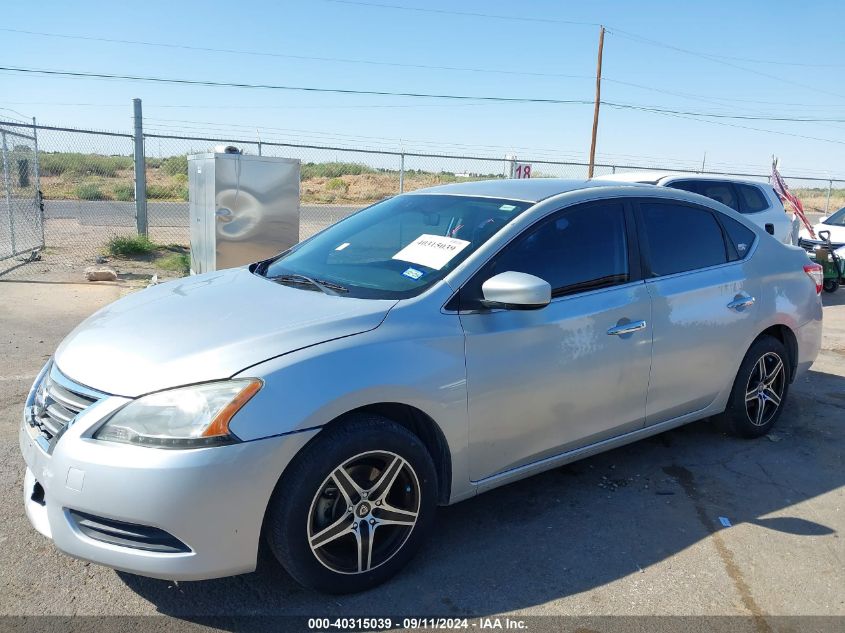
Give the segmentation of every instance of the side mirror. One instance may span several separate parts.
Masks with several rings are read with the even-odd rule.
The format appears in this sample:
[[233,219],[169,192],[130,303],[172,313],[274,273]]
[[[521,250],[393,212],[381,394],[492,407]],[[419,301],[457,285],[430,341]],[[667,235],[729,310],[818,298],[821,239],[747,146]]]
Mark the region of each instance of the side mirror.
[[511,271],[507,271],[493,276],[482,284],[483,303],[488,307],[525,310],[543,308],[551,302],[551,287],[549,283],[542,279],[529,274]]
[[775,235],[775,229],[774,224],[770,223],[766,223],[764,227],[766,232],[771,235]]

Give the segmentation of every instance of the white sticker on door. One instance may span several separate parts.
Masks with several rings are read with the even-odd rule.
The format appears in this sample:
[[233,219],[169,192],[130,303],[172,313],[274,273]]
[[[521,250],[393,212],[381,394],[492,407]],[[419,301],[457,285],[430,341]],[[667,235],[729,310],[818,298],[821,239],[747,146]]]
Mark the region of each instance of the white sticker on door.
[[443,236],[424,234],[406,246],[391,258],[439,270],[471,243],[467,241]]

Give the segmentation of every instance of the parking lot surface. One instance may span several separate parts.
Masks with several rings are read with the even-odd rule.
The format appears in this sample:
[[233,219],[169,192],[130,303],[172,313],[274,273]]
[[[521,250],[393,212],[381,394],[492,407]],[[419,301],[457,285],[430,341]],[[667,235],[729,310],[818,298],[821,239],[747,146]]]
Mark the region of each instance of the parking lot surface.
[[255,573],[219,580],[179,584],[133,576],[65,557],[28,525],[21,501],[24,466],[16,441],[22,403],[33,377],[65,334],[84,317],[127,291],[118,284],[6,282],[0,282],[0,508],[4,520],[0,538],[0,615],[166,615],[157,622],[200,622],[237,630],[237,625],[204,620],[211,616],[266,615],[345,616],[483,616],[507,613],[525,615],[747,615],[750,630],[779,630],[778,616],[845,614],[845,433],[845,291],[826,296],[824,349],[811,371],[792,386],[789,403],[772,435],[755,441],[726,437],[709,419],[555,470],[440,510],[432,540],[402,574],[378,589],[350,596],[325,596],[300,588],[264,553]]

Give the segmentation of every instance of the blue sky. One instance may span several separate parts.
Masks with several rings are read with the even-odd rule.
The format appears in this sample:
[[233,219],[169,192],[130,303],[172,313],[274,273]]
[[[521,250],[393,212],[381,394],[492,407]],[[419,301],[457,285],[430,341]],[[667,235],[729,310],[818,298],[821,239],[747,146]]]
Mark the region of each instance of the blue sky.
[[[188,50],[49,37],[0,30],[4,66],[337,88],[592,100],[598,27],[589,25],[509,20],[402,10],[318,0],[282,0],[275,2],[40,2],[5,4],[0,28],[325,58],[331,61]],[[605,40],[603,99],[610,101],[689,111],[764,116],[845,117],[845,38],[841,37],[845,6],[840,2],[662,2],[623,2],[383,0],[382,4],[604,24],[611,30]],[[131,97],[143,98],[147,130],[205,133],[224,130],[252,137],[258,127],[265,139],[427,150],[490,155],[584,158],[588,155],[592,105],[498,104],[461,103],[379,96],[353,96],[74,79],[0,72],[0,106],[49,124],[127,131],[131,126]],[[601,159],[642,163],[700,164],[706,151],[708,165],[766,169],[773,152],[781,157],[784,172],[845,176],[845,124],[722,120],[723,126],[686,118],[603,107],[597,148]],[[619,30],[666,44],[717,56],[793,63],[784,65],[697,56],[631,39]],[[390,66],[383,63],[470,68],[507,73]]]

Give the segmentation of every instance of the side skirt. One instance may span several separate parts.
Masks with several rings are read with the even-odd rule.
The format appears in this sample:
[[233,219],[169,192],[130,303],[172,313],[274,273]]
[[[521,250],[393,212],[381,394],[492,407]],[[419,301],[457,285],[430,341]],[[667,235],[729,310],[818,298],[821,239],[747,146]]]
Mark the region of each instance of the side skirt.
[[618,436],[601,441],[590,445],[575,449],[493,475],[473,483],[476,487],[476,495],[501,486],[582,459],[652,436],[719,413],[709,408],[694,412],[660,423],[652,425]]

